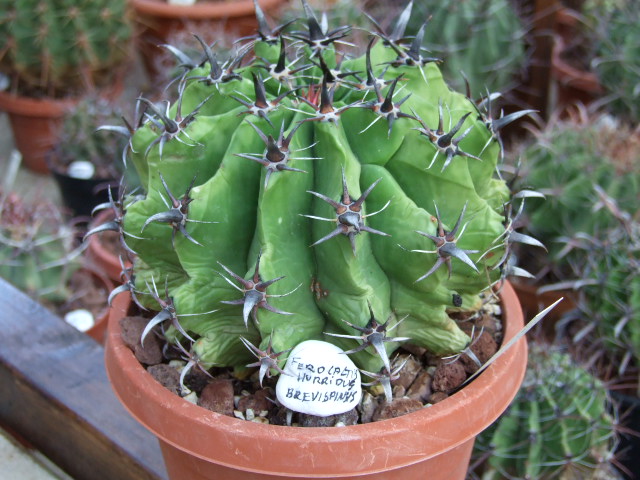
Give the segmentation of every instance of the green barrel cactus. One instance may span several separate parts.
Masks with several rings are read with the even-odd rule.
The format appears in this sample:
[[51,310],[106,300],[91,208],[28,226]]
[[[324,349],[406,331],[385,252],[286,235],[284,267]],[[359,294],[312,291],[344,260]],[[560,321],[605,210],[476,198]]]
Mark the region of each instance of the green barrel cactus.
[[406,339],[439,355],[461,352],[471,341],[450,316],[451,311],[476,309],[482,305],[480,294],[511,271],[506,262],[511,243],[526,236],[515,232],[505,214],[512,193],[497,171],[501,153],[498,130],[519,115],[494,119],[469,98],[448,88],[435,61],[423,55],[420,36],[410,43],[380,31],[361,56],[346,55],[350,27],[328,28],[303,0],[306,18],[286,27],[272,29],[257,5],[260,27],[256,38],[241,46],[236,56],[223,61],[202,41],[203,60],[192,61],[175,51],[185,68],[173,104],[139,99],[144,111],[142,122],[130,128],[130,157],[139,174],[145,195],[112,200],[117,219],[89,234],[106,229],[118,230],[128,248],[137,254],[134,266],[121,290],[132,291],[140,305],[156,312],[142,337],[156,324],[163,324],[166,337],[191,342],[191,352],[204,364],[243,368],[259,354],[262,364],[276,366],[275,356],[307,339],[326,339],[354,353],[354,361],[365,370],[390,375],[388,356]]
[[127,17],[127,1],[121,0],[24,0],[16,2],[9,0],[1,0],[0,8],[0,70],[7,75],[21,91],[60,95],[76,93],[91,85],[101,87],[112,84],[115,72],[128,54],[128,47],[133,32]]
[[544,345],[532,343],[530,347],[530,362],[522,387],[507,411],[488,429],[477,438],[474,456],[486,459],[484,471],[479,476],[483,480],[504,479],[536,479],[540,480],[559,479],[615,479],[621,477],[613,467],[615,448],[617,444],[615,408],[611,403],[605,386],[567,354]]

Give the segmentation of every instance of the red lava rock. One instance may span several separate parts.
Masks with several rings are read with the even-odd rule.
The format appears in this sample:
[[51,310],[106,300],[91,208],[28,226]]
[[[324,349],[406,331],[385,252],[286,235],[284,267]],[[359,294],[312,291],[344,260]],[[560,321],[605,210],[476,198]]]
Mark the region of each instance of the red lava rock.
[[379,405],[373,416],[373,421],[377,421],[391,418],[395,418],[418,410],[424,407],[423,406],[422,402],[406,397],[395,399],[390,403],[384,402]]
[[198,405],[218,413],[229,416],[233,416],[234,406],[234,398],[233,385],[231,380],[216,380],[218,379],[212,381],[203,389],[198,401]]
[[448,396],[445,392],[435,392],[429,397],[428,402],[432,404],[435,404],[449,397]]
[[[496,352],[498,350],[498,346],[492,335],[486,331],[483,331],[481,335],[471,343],[470,349],[477,358],[482,364],[486,363]],[[464,354],[460,356],[460,361],[468,374],[474,374],[479,368],[478,364],[471,358],[468,355]]]
[[430,374],[426,371],[422,371],[414,381],[406,393],[406,395],[410,398],[418,400],[424,403],[428,399],[432,392],[431,387],[432,378]]
[[185,375],[184,382],[185,386],[190,390],[196,392],[197,395],[200,395],[202,391],[211,380],[211,377],[198,368],[193,368]]
[[393,363],[392,368],[401,365],[406,361],[403,368],[400,370],[398,378],[392,381],[392,386],[403,386],[403,395],[418,375],[423,370],[422,364],[411,355],[400,355]]
[[123,342],[131,349],[140,363],[148,365],[153,365],[160,364],[163,360],[162,347],[160,339],[156,333],[156,329],[152,330],[145,338],[144,346],[140,343],[141,336],[144,329],[149,321],[149,319],[139,316],[129,316],[121,319],[120,322]]
[[467,376],[464,368],[461,363],[457,361],[456,362],[448,363],[441,360],[434,373],[431,387],[433,391],[449,392],[462,384],[466,380]]
[[374,414],[380,402],[380,397],[376,397],[372,395],[369,392],[365,391],[363,393],[363,399],[357,407],[360,413],[361,423],[367,423],[371,422]]
[[152,376],[155,379],[162,385],[174,393],[179,394],[181,389],[180,386],[180,373],[177,369],[166,364],[158,364],[147,367],[147,370]]
[[237,410],[245,413],[247,409],[251,409],[257,415],[261,412],[270,410],[274,404],[268,400],[268,397],[273,396],[269,389],[262,389],[257,391],[253,394],[241,396],[238,402]]

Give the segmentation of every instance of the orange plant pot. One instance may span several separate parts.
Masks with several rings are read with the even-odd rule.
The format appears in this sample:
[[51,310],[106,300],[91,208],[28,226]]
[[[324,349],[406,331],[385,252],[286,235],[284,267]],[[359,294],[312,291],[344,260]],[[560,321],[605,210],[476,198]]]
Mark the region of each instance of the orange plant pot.
[[[527,341],[522,338],[469,385],[442,402],[398,418],[354,426],[326,428],[309,428],[266,425],[241,420],[218,414],[192,404],[166,390],[148,374],[121,340],[119,321],[129,306],[126,295],[120,295],[114,303],[109,321],[106,351],[106,369],[115,392],[129,412],[159,439],[169,477],[173,479],[205,480],[209,479],[246,480],[310,478],[361,478],[369,480],[395,479],[464,480],[476,435],[489,426],[507,407],[517,392],[524,376],[527,362]],[[517,297],[508,283],[501,293],[505,342],[514,337],[523,326],[523,318]]]
[[[214,40],[207,37],[212,34],[217,35],[227,34],[231,38],[255,34],[258,26],[255,14],[253,0],[217,0],[199,1],[192,5],[173,5],[164,0],[129,0],[134,12],[137,26],[138,46],[147,73],[153,78],[159,75],[162,68],[170,69],[175,62],[171,60],[170,64],[164,65],[163,50],[157,45],[175,42],[175,36],[182,32],[197,33],[210,43]],[[269,15],[278,11],[288,0],[259,0],[262,9]]]
[[69,100],[37,99],[10,94],[4,91],[0,91],[0,110],[7,112],[13,133],[15,145],[22,156],[23,164],[31,170],[38,173],[47,174],[49,170],[46,160],[46,155],[53,147],[57,143],[59,131],[62,125],[62,120],[66,110],[75,103]]

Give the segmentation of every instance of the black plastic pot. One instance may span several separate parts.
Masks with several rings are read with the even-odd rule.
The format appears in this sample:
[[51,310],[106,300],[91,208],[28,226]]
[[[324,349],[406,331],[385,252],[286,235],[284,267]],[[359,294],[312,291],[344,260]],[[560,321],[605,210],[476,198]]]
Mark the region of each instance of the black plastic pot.
[[96,205],[109,201],[108,190],[110,186],[117,191],[119,182],[116,178],[81,179],[72,177],[56,169],[52,169],[52,173],[59,187],[62,197],[64,203],[74,217],[85,216],[90,216],[92,210]]

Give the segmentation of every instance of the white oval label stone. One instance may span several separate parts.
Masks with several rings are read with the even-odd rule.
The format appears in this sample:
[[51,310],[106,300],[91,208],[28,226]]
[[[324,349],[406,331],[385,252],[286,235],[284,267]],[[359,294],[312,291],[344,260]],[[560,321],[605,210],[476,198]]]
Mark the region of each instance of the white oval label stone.
[[354,363],[339,347],[324,341],[308,340],[297,345],[290,353],[284,369],[285,374],[280,374],[276,387],[276,395],[281,404],[294,411],[307,414],[324,417],[343,413],[351,410],[360,402],[362,391],[360,373]]
[[69,312],[64,315],[64,319],[67,323],[71,325],[80,331],[85,332],[95,325],[95,320],[93,314],[89,311],[85,309],[77,309]]

